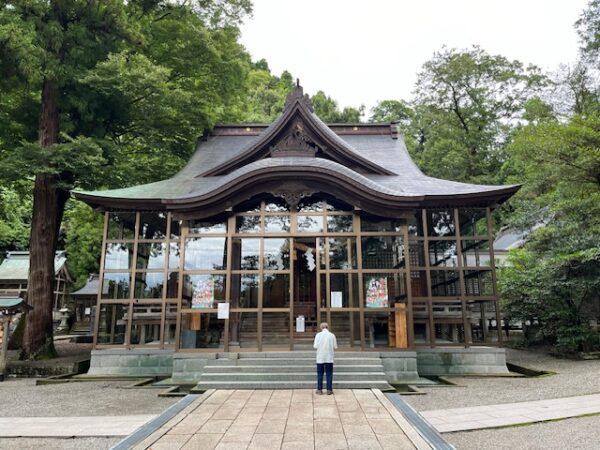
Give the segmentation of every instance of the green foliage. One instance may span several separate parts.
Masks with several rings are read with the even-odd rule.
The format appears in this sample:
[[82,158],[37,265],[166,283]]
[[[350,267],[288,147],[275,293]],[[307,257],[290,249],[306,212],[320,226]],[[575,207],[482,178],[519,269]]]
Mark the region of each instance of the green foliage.
[[589,0],[587,7],[583,12],[580,18],[575,24],[582,43],[581,49],[584,55],[590,59],[596,59],[596,65],[600,50],[600,0]]
[[514,211],[512,220],[522,226],[532,227],[534,223],[545,224],[533,232],[525,248],[511,254],[507,265],[499,272],[499,285],[505,310],[511,317],[526,320],[538,317],[543,335],[556,342],[558,351],[569,352],[590,349],[591,335],[590,320],[600,316],[600,208],[600,115],[594,114],[587,117],[575,115],[568,124],[553,121],[531,124],[516,132],[513,143],[507,149],[510,159],[505,168],[513,179],[524,179],[526,183],[518,196],[518,208]]
[[291,91],[294,85],[293,78],[289,72],[284,71],[280,77],[272,75],[265,60],[261,60],[251,67],[246,81],[247,101],[246,111],[244,114],[243,121],[251,123],[271,123],[283,110],[285,100],[287,96]]
[[503,161],[502,147],[510,136],[511,124],[521,116],[525,104],[546,82],[545,78],[535,66],[526,67],[518,61],[511,61],[502,56],[489,54],[476,46],[468,50],[444,49],[427,62],[419,75],[416,88],[415,115],[412,126],[417,147],[412,150],[417,162],[428,175],[460,181],[487,183],[499,181],[496,175]]
[[78,289],[84,285],[90,273],[98,273],[100,264],[103,224],[104,216],[96,212],[87,205],[78,201],[70,203],[65,213],[64,224],[62,231],[64,238],[64,248],[67,250],[69,271],[74,281],[74,285],[73,289]]
[[18,185],[12,184],[0,185],[0,260],[4,258],[5,252],[11,250],[22,250],[26,248],[29,240],[31,207],[31,187],[26,183],[21,183]]
[[346,107],[341,111],[339,109],[336,101],[326,95],[323,91],[319,91],[310,98],[316,115],[325,123],[359,123],[364,113],[364,105],[358,108]]

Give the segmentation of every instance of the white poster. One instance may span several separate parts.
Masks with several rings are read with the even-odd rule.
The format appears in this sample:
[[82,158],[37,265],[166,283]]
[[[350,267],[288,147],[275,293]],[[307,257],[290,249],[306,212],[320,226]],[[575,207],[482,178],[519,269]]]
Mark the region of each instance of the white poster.
[[341,291],[332,291],[331,294],[331,307],[334,308],[341,308],[343,307],[342,302],[343,304],[343,292]]
[[218,303],[218,319],[229,319],[229,303]]

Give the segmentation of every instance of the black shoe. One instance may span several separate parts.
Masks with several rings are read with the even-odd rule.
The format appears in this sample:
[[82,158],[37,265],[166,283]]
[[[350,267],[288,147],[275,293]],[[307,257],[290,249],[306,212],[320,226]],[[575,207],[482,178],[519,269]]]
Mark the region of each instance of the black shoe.
[[333,391],[328,390],[327,393],[327,395],[333,395]]
[[315,394],[319,395],[323,395],[323,391],[321,390],[317,390],[316,389]]

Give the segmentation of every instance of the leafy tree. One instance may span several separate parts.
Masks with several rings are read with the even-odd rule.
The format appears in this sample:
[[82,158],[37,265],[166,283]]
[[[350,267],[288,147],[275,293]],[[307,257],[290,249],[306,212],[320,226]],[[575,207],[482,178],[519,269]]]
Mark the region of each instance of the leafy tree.
[[[69,189],[84,183],[98,187],[112,182],[99,175],[107,163],[113,174],[130,165],[135,154],[136,169],[112,180],[134,183],[149,174],[155,176],[159,165],[172,172],[177,164],[164,163],[165,154],[181,158],[181,148],[190,149],[200,127],[208,127],[239,101],[239,90],[243,87],[240,58],[245,53],[237,41],[238,32],[235,25],[250,6],[246,0],[214,1],[208,0],[171,2],[167,1],[67,0],[49,2],[42,0],[0,1],[0,74],[2,91],[7,93],[7,105],[29,120],[10,126],[21,133],[19,146],[14,145],[15,138],[0,138],[3,175],[16,177],[35,176],[30,246],[31,258],[28,302],[34,306],[25,327],[23,355],[32,356],[39,352],[53,354],[52,333],[52,305],[53,261]],[[223,109],[213,108],[212,102],[223,105]],[[139,83],[133,81],[137,75],[142,77]]]
[[534,66],[526,67],[518,61],[511,61],[502,56],[489,54],[476,46],[468,50],[445,49],[435,54],[433,58],[425,64],[418,78],[414,103],[415,117],[413,121],[414,137],[417,145],[413,153],[418,164],[429,175],[461,181],[484,182],[498,181],[495,176],[503,161],[501,149],[509,138],[512,125],[521,116],[525,102],[534,95],[546,82],[545,77]]
[[291,92],[294,84],[293,79],[290,73],[285,71],[278,77],[271,74],[266,61],[261,60],[250,68],[247,80],[247,109],[242,118],[243,121],[253,123],[270,123],[282,112],[287,95]]
[[358,108],[346,107],[341,111],[339,109],[336,101],[326,95],[323,91],[319,91],[311,97],[312,104],[315,112],[321,120],[327,123],[359,123],[364,112],[364,105]]
[[580,18],[575,24],[581,41],[582,46],[581,49],[585,57],[591,60],[595,60],[596,68],[598,68],[598,58],[600,50],[600,0],[589,0],[586,10],[585,8]]
[[31,200],[29,183],[19,183],[21,186],[8,185],[4,186],[0,185],[0,261],[4,258],[5,252],[11,250],[21,250],[26,249],[29,238],[30,230],[30,222]]
[[504,169],[511,174],[508,181],[525,180],[525,184],[518,196],[512,220],[523,228],[535,224],[545,224],[533,232],[525,248],[509,256],[508,265],[499,272],[499,284],[505,308],[513,318],[528,319],[536,316],[540,321],[542,334],[556,341],[559,351],[588,350],[591,344],[589,320],[600,315],[600,199],[600,115],[596,113],[587,116],[575,116],[567,123],[551,120],[529,125],[516,132],[513,143],[506,149],[511,158]]
[[69,271],[74,281],[74,288],[76,289],[84,285],[90,273],[99,273],[99,257],[101,253],[102,237],[104,221],[104,216],[96,212],[87,205],[81,202],[70,202],[67,206],[64,223],[61,232],[61,237],[64,241],[64,247],[67,252]]

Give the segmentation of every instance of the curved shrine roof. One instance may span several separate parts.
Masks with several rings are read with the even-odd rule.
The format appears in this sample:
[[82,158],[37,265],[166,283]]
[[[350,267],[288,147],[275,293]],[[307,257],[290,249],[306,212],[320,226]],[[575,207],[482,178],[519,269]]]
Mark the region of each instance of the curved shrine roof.
[[75,190],[74,196],[96,207],[107,209],[119,208],[189,210],[206,208],[219,204],[221,211],[256,194],[262,186],[267,192],[295,184],[321,191],[333,190],[352,199],[358,199],[359,206],[366,210],[371,203],[395,207],[449,205],[456,204],[490,206],[504,202],[518,190],[519,186],[478,185],[451,181],[425,176],[412,160],[401,137],[396,134],[394,126],[389,124],[342,124],[326,125],[315,115],[300,87],[290,97],[282,115],[270,125],[241,125],[217,126],[209,136],[198,143],[195,153],[185,167],[172,178],[153,183],[114,190],[84,192]]

